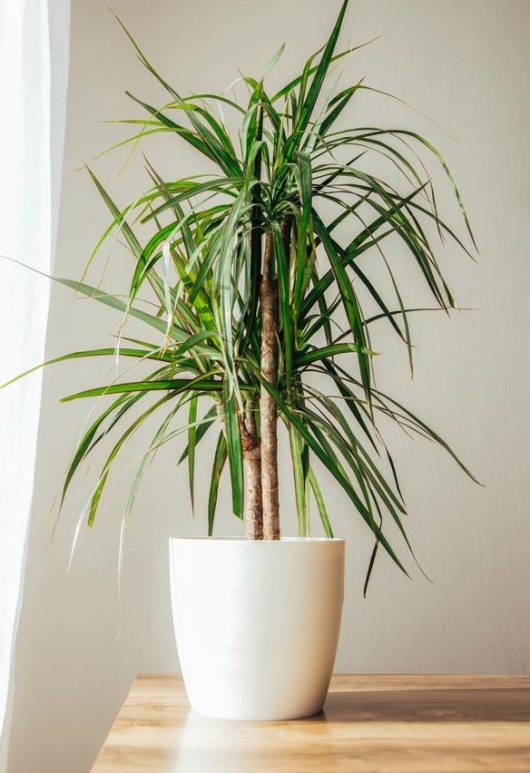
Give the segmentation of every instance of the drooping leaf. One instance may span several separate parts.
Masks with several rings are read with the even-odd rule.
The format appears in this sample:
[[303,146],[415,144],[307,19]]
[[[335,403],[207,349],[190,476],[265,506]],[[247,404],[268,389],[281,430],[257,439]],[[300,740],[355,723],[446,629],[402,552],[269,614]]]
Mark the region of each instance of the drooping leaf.
[[217,504],[219,484],[223,469],[225,465],[228,454],[226,441],[223,433],[221,432],[218,439],[211,475],[208,504],[208,536],[212,536],[215,518]]

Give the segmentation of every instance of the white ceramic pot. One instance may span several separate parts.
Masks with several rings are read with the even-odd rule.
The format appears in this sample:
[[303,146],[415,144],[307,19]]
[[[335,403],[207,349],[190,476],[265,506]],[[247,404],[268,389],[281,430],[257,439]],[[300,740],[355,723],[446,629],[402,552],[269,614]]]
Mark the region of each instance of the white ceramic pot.
[[206,538],[204,539],[170,539],[170,568],[173,617],[178,651],[183,678],[192,709],[202,714],[227,719],[268,720],[292,719],[315,714],[321,710],[326,697],[335,657],[340,625],[344,587],[344,540],[287,538],[275,542]]

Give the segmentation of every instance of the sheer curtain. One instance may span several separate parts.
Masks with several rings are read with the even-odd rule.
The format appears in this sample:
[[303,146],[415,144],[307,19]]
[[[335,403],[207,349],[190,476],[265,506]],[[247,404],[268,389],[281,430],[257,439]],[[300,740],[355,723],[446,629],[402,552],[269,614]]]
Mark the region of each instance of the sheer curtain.
[[[59,195],[66,95],[69,18],[69,0],[0,0],[0,94],[2,114],[0,125],[0,253],[50,274],[52,268]],[[0,392],[0,729],[5,737],[9,722],[9,686],[13,646],[22,587],[25,549],[32,495],[41,390],[41,374],[37,373]],[[0,263],[0,383],[43,360],[48,309],[49,287],[47,281],[2,257]],[[0,770],[4,760],[0,753]]]

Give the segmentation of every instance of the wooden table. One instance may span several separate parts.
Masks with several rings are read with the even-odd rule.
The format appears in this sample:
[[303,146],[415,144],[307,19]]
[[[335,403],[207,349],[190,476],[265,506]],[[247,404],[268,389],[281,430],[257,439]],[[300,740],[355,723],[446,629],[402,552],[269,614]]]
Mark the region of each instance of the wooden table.
[[308,773],[345,773],[389,771],[393,773],[491,771],[506,773],[530,770],[530,677],[470,676],[386,676],[334,676],[324,713],[306,719],[289,722],[231,722],[203,718],[190,711],[181,680],[173,676],[141,676],[134,683],[93,769],[97,773],[133,773],[139,771],[154,773]]

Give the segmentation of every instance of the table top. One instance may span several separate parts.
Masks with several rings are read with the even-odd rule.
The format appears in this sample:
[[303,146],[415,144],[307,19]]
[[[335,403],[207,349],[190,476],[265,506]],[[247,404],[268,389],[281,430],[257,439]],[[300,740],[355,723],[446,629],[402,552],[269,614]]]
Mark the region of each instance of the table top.
[[180,677],[165,675],[139,676],[134,683],[93,768],[93,773],[129,773],[136,771],[155,773],[311,773],[401,772],[406,773],[489,771],[512,773],[530,770],[530,677],[390,675],[334,676],[323,713],[302,720],[273,722],[248,722],[208,719],[191,712]]

